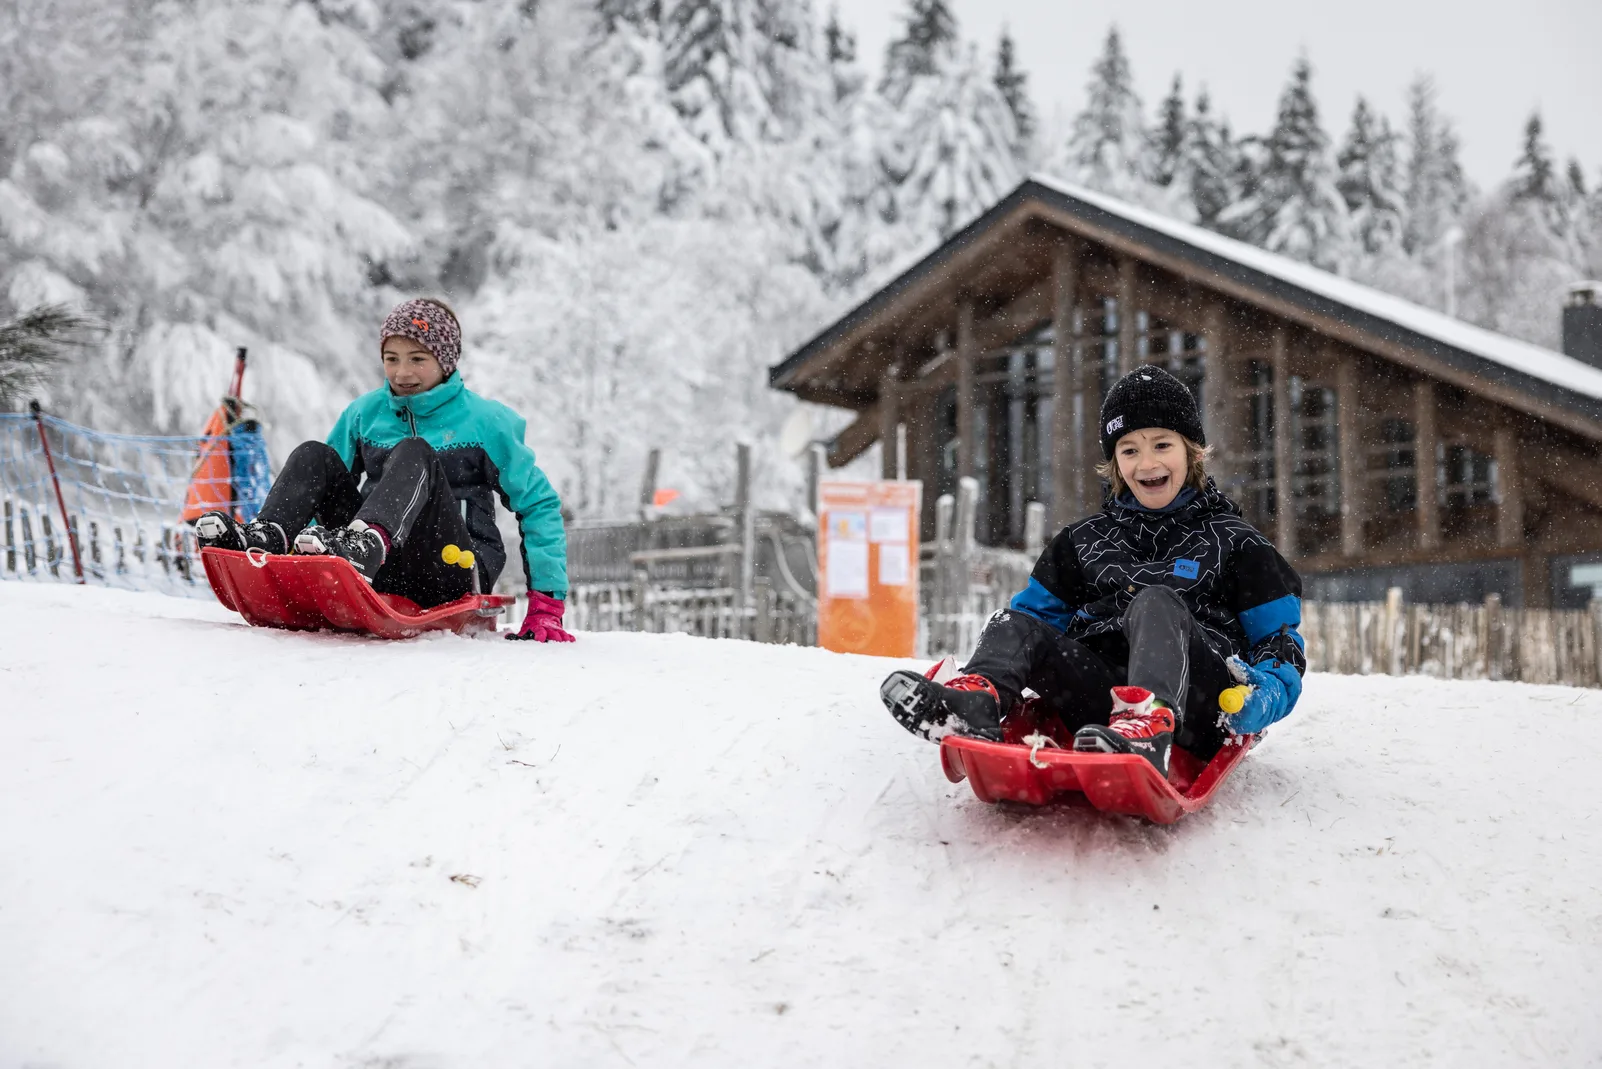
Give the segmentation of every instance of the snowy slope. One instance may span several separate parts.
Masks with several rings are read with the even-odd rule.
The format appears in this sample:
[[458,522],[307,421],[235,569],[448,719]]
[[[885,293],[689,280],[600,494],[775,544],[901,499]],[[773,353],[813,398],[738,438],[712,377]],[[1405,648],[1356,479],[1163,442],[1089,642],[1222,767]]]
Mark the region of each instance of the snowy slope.
[[104,591],[0,583],[0,1066],[56,1067],[1122,1065],[1596,1065],[1602,1057],[1602,839],[1595,821],[1594,755],[1602,748],[1602,693],[1515,685],[1313,677],[1299,713],[1261,746],[1210,809],[1169,829],[1082,812],[987,808],[941,777],[933,748],[901,732],[876,705],[886,661],[673,636],[587,635],[568,648],[440,637],[403,644],[253,631],[216,605]]

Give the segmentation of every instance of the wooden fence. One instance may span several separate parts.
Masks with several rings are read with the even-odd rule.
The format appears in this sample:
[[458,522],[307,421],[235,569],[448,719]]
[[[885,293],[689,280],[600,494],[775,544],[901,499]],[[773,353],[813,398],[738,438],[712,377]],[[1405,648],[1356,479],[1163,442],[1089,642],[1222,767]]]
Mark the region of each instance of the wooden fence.
[[816,644],[816,603],[787,589],[779,589],[760,577],[754,581],[749,604],[744,604],[738,588],[683,588],[663,586],[646,582],[578,584],[569,593],[565,622],[574,629],[592,631],[636,631],[656,633],[682,632],[700,637],[745,639],[760,642],[811,646]]
[[[130,520],[127,525],[70,513],[71,537],[76,542],[86,580],[109,584],[153,588],[171,592],[208,591],[198,557],[199,547],[192,528],[184,523],[154,521],[147,525]],[[0,500],[0,579],[45,579],[68,582],[75,578],[71,543],[60,527],[59,512],[54,505],[3,496]]]
[[1602,602],[1593,601],[1587,610],[1506,609],[1495,594],[1481,604],[1438,605],[1406,604],[1394,588],[1385,602],[1364,603],[1305,603],[1303,628],[1310,670],[1345,674],[1420,674],[1443,678],[1510,680],[1589,687],[1602,686]]

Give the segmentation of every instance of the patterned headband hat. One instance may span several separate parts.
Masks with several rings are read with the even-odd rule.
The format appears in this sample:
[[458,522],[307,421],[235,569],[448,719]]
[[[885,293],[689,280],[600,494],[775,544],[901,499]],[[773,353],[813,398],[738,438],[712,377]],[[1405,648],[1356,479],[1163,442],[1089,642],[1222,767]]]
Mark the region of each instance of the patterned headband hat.
[[387,315],[381,328],[380,343],[391,336],[401,336],[414,341],[430,351],[437,359],[446,377],[454,372],[460,359],[461,345],[460,328],[451,314],[439,305],[427,300],[413,299],[400,304]]

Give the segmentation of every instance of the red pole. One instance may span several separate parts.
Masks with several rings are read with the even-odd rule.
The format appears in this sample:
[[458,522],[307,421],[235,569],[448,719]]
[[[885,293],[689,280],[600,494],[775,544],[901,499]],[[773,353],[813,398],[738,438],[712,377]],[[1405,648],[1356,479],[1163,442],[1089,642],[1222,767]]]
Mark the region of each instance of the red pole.
[[65,505],[64,498],[53,461],[43,423],[41,409],[37,400],[31,400],[30,411],[35,420],[47,464],[54,487],[63,524],[72,554],[76,577],[79,584],[84,584],[85,580],[75,533],[70,523]]
[[247,348],[239,347],[236,354],[236,365],[234,375],[231,383],[229,396],[238,399],[242,399],[242,386],[247,354]]

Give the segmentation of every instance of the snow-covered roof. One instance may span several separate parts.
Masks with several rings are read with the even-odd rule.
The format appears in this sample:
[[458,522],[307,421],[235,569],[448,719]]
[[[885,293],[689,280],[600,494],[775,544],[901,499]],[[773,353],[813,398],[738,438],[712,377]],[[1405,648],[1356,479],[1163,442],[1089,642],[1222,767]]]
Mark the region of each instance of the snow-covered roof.
[[[1325,319],[1333,319],[1380,342],[1405,347],[1455,371],[1460,383],[1480,382],[1531,400],[1530,410],[1551,417],[1553,405],[1581,418],[1568,424],[1592,434],[1602,425],[1602,370],[1555,351],[1498,334],[1300,262],[1052,177],[1034,174],[984,214],[770,370],[770,383],[782,387],[791,386],[812,358],[839,343],[913,287],[941,275],[951,257],[980,240],[993,225],[1033,202],[1066,214],[1088,226],[1197,269],[1249,299],[1252,292]],[[1554,294],[1552,315],[1559,315],[1559,296]]]
[[[1602,370],[1564,354],[1487,330],[1298,261],[1049,176],[1036,174],[1029,181],[1097,207],[1101,210],[1338,303],[1388,321],[1414,333],[1589,397],[1602,399]],[[1558,315],[1559,295],[1553,294],[1553,316]]]

